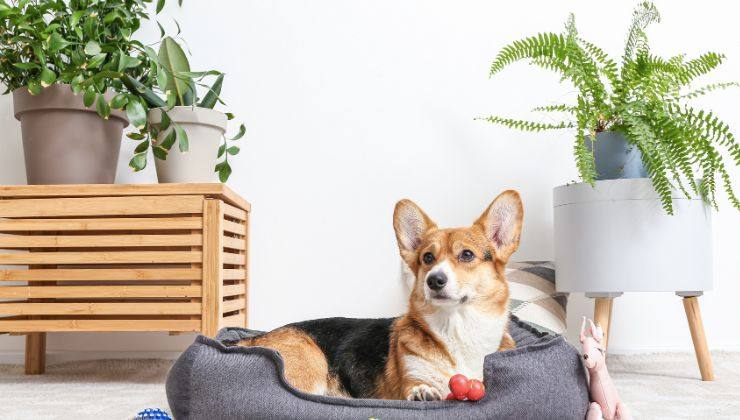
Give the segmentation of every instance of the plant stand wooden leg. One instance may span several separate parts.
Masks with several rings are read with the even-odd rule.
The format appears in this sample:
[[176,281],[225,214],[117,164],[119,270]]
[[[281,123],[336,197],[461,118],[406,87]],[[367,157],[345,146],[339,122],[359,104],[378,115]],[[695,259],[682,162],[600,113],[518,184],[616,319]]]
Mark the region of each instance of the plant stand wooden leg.
[[25,354],[25,374],[32,375],[43,374],[45,371],[46,333],[30,333],[26,335]]
[[698,365],[701,375],[702,381],[714,381],[712,358],[708,348],[705,332],[702,321],[700,309],[698,300],[698,296],[686,296],[679,293],[683,298],[683,303],[694,347]]
[[613,302],[613,298],[610,297],[606,298],[595,298],[594,317],[594,322],[602,328],[604,334],[603,343],[604,348],[606,349],[608,345],[609,332],[611,321],[611,317]]
[[613,303],[613,299],[622,295],[622,292],[611,292],[607,293],[586,293],[586,297],[594,299],[594,316],[593,320],[595,324],[600,325],[603,331],[604,336],[603,341],[603,345],[605,350],[607,349],[611,323],[611,318]]

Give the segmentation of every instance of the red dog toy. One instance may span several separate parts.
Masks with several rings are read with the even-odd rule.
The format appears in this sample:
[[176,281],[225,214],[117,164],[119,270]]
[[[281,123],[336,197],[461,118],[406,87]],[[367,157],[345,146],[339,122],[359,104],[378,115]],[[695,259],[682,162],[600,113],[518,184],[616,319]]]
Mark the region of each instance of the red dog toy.
[[470,380],[462,374],[456,374],[450,378],[449,386],[451,393],[447,395],[446,400],[461,400],[477,401],[481,399],[485,396],[485,387],[481,381],[474,379]]

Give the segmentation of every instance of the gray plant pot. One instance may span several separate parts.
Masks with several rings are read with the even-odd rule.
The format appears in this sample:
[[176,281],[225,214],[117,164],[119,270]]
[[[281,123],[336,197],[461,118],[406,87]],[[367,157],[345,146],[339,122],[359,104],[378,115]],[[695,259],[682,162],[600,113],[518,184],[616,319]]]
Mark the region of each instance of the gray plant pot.
[[27,180],[28,184],[114,184],[123,128],[129,124],[123,112],[114,109],[107,120],[100,117],[93,108],[84,107],[82,94],[76,95],[72,93],[69,85],[55,84],[45,88],[39,95],[31,95],[25,87],[13,90],[14,114],[21,124]]
[[596,140],[592,142],[589,136],[585,138],[586,147],[593,152],[597,174],[596,180],[628,179],[635,178],[644,178],[648,176],[647,172],[643,163],[641,151],[635,146],[629,143],[624,135],[621,132],[609,131],[596,133]]

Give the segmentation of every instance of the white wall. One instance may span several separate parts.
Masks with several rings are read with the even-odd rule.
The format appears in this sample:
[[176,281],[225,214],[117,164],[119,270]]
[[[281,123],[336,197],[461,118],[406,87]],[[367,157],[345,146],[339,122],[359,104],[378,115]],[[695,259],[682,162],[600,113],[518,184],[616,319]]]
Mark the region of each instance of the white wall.
[[[532,106],[566,100],[573,94],[571,87],[558,85],[557,77],[521,63],[489,81],[486,70],[499,48],[507,42],[540,31],[560,31],[569,11],[575,12],[580,33],[618,57],[634,2],[578,1],[351,1],[223,0],[218,2],[186,1],[182,11],[170,4],[163,16],[175,15],[185,29],[195,69],[217,68],[228,73],[224,95],[232,111],[247,123],[248,133],[229,185],[253,203],[250,309],[253,328],[268,329],[295,320],[336,315],[362,317],[389,316],[402,312],[405,300],[391,218],[395,200],[411,197],[442,225],[468,225],[501,190],[514,187],[524,195],[526,214],[522,245],[515,259],[552,259],[551,187],[576,179],[569,133],[525,134],[474,121],[472,117],[496,113],[524,116]],[[691,55],[710,49],[725,52],[730,59],[713,80],[740,79],[740,30],[735,19],[740,9],[734,2],[705,1],[698,5],[659,1],[664,23],[650,30],[655,51],[665,55],[685,52]],[[615,352],[690,348],[691,344],[679,298],[669,294],[632,294],[616,300],[611,345]],[[740,349],[740,339],[730,315],[740,291],[740,264],[738,257],[740,218],[722,198],[722,211],[715,215],[715,289],[701,300],[711,348]],[[65,353],[69,351],[103,352],[108,351],[168,352],[181,350],[193,337],[132,334],[51,334],[49,347],[53,358],[102,356],[106,353]],[[0,171],[0,183],[24,183],[19,128],[11,115],[12,103],[8,96],[0,98],[3,138]],[[737,103],[740,91],[716,94],[706,103],[735,127],[740,127]],[[591,313],[592,304],[581,296],[572,296],[568,320],[573,330],[580,316]],[[128,153],[122,153],[117,182],[152,182],[152,171],[134,175],[127,170]],[[17,359],[22,338],[1,336],[0,347],[7,359]],[[734,167],[732,174],[740,180],[740,171]]]

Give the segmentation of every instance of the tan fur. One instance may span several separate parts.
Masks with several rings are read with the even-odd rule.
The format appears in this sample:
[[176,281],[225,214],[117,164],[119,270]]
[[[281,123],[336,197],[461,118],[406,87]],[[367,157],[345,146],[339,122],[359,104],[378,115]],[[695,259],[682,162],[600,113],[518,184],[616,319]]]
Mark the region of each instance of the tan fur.
[[516,344],[508,332],[506,332],[503,337],[500,345],[498,350],[501,351],[510,350],[516,348]]
[[310,393],[341,396],[338,381],[329,375],[328,363],[324,354],[311,337],[303,332],[293,328],[283,327],[272,331],[259,337],[243,340],[235,344],[243,346],[258,346],[272,349],[278,351],[283,359],[285,367],[285,376],[288,382],[300,391]]

